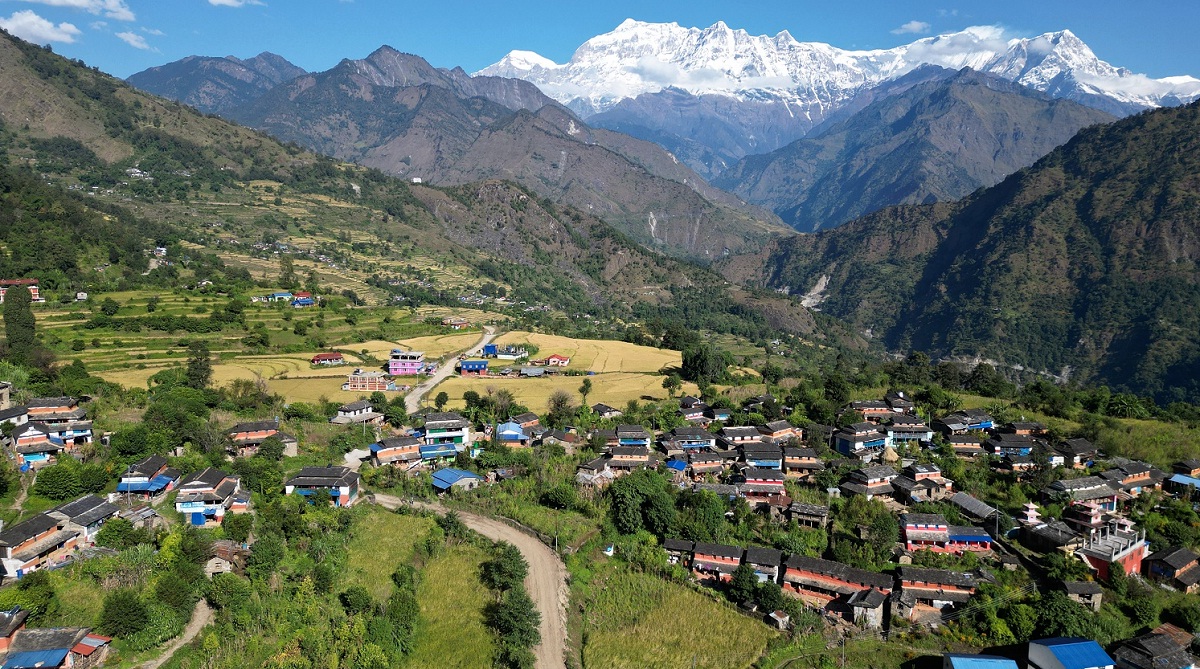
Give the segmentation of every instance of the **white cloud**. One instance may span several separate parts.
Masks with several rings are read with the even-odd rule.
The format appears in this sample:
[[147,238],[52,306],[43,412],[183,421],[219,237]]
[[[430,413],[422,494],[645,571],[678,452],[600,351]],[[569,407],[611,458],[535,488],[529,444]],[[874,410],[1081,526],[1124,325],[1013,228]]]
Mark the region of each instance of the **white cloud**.
[[957,17],[960,11],[956,9],[938,9],[937,12],[939,17]]
[[158,29],[154,29],[145,27],[141,27],[140,30],[144,33],[154,36],[164,36],[165,34],[164,32]]
[[891,31],[892,34],[924,34],[929,32],[931,28],[930,23],[914,20],[906,23]]
[[93,30],[97,30],[97,31],[105,29],[108,27],[108,23],[104,21],[94,21],[89,24],[89,27]]
[[121,21],[135,21],[135,16],[125,0],[23,0],[21,1],[56,7],[70,8],[84,11],[96,15],[102,14],[108,18]]
[[0,18],[0,27],[12,34],[31,42],[41,44],[50,42],[71,43],[75,42],[75,38],[81,34],[80,30],[72,24],[64,22],[57,25],[30,10],[15,11],[11,17],[6,19]]
[[238,8],[248,5],[262,5],[266,4],[258,0],[208,0],[209,4],[215,6],[220,6]]
[[131,31],[127,31],[114,34],[120,39],[132,47],[143,50],[149,50],[151,48],[143,36]]

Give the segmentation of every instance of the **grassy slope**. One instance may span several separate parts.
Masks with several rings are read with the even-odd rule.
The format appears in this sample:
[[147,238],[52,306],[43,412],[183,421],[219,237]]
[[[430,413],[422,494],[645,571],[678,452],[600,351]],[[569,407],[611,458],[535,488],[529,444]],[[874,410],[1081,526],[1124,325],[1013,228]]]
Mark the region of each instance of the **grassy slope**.
[[485,626],[482,611],[492,596],[475,579],[479,566],[487,557],[482,550],[473,546],[461,545],[449,549],[424,567],[418,592],[421,609],[421,618],[417,630],[415,647],[405,666],[415,669],[472,668],[486,669],[492,666],[495,644],[493,633]]
[[423,539],[433,525],[433,520],[414,516],[404,516],[389,512],[377,507],[372,507],[366,516],[359,520],[347,549],[349,558],[342,576],[342,589],[357,584],[367,588],[378,601],[383,602],[389,597],[393,587],[390,577],[398,566],[409,562],[413,555],[414,545]]

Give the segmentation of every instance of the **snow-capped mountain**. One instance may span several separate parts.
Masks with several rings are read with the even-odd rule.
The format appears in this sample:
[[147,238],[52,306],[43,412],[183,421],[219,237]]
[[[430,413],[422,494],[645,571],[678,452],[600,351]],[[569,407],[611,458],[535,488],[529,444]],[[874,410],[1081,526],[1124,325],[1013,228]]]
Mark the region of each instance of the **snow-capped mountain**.
[[[1188,76],[1153,79],[1101,61],[1082,40],[1067,30],[1021,39],[1008,39],[1001,28],[986,26],[925,38],[887,50],[846,50],[822,43],[798,41],[785,31],[773,36],[753,35],[720,22],[703,29],[626,20],[613,31],[588,40],[576,50],[569,62],[561,65],[530,51],[514,51],[477,74],[520,78],[537,84],[544,92],[599,125],[625,131],[663,144],[709,176],[746,154],[769,152],[804,135],[869,88],[926,64],[955,69],[966,67],[996,75],[1121,116],[1152,107],[1181,104],[1200,97],[1200,79]],[[685,104],[697,113],[677,114]]]

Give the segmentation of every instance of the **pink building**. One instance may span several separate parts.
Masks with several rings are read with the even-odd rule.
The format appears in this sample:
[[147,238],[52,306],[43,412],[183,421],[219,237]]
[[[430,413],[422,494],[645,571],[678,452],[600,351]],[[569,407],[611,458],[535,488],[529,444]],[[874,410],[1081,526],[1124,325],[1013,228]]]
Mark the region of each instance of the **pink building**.
[[408,376],[420,374],[425,369],[424,353],[415,351],[405,351],[398,349],[392,349],[388,365],[388,373],[393,376]]

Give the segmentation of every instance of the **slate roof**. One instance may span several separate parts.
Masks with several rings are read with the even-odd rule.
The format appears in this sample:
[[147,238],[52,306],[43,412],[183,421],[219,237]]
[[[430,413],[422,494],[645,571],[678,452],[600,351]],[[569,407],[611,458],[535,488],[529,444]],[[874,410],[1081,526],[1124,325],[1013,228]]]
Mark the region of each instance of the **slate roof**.
[[56,507],[50,513],[59,513],[66,517],[70,522],[86,527],[102,519],[113,516],[119,513],[119,507],[104,500],[95,495],[86,495],[74,501]]
[[210,467],[203,470],[190,474],[181,481],[179,488],[208,486],[209,487],[216,487],[229,475],[222,470]]
[[73,397],[65,397],[37,398],[30,399],[26,404],[26,408],[42,408],[71,407],[79,404]]
[[851,607],[873,609],[878,608],[883,605],[887,598],[885,594],[879,590],[873,588],[852,594],[847,602]]
[[745,549],[739,547],[720,544],[706,543],[697,542],[694,547],[694,553],[697,555],[709,555],[734,559],[741,559]]
[[663,548],[668,551],[674,551],[690,553],[694,550],[695,543],[690,540],[676,539],[668,538],[663,540]]
[[226,431],[231,434],[246,432],[254,432],[278,430],[279,425],[276,420],[270,420],[266,421],[260,421],[241,423],[237,424]]
[[385,438],[371,445],[371,450],[375,452],[382,450],[420,446],[424,442],[414,436],[402,435]]
[[0,637],[6,638],[11,636],[25,621],[28,617],[30,612],[19,607],[15,607],[8,611],[0,612]]
[[462,428],[467,426],[467,421],[462,415],[456,412],[429,413],[425,418],[425,426],[427,430],[431,428],[436,429],[449,429]]
[[1102,594],[1103,589],[1098,583],[1091,581],[1072,581],[1063,583],[1064,590],[1069,594],[1080,595],[1089,595]]
[[1138,669],[1183,669],[1194,665],[1195,660],[1188,652],[1169,636],[1152,632],[1121,643],[1113,654],[1114,658],[1128,666]]
[[15,547],[39,535],[58,527],[61,521],[43,513],[20,523],[11,526],[0,533],[0,546]]
[[893,478],[899,475],[892,467],[885,465],[876,465],[861,469],[850,474],[853,477],[864,481],[872,479]]
[[1196,562],[1200,557],[1192,551],[1183,547],[1173,547],[1158,551],[1150,555],[1146,560],[1153,561],[1160,561],[1177,570],[1181,569]]
[[745,556],[745,562],[757,565],[768,565],[777,567],[781,565],[783,561],[783,552],[775,549],[752,547],[746,549]]
[[14,653],[63,649],[68,650],[87,634],[88,628],[27,628],[16,635],[10,646],[10,657]]
[[304,467],[294,477],[287,481],[286,485],[300,487],[335,487],[350,486],[359,479],[359,474],[343,466],[336,467]]
[[989,519],[992,515],[997,513],[997,509],[988,505],[980,500],[965,492],[957,492],[949,498],[949,502],[960,508],[969,515],[982,520]]
[[901,581],[926,583],[933,585],[948,585],[965,588],[975,588],[977,581],[976,577],[969,573],[937,569],[929,569],[906,566],[901,566],[896,570]]
[[796,502],[789,507],[790,512],[804,515],[819,516],[827,516],[829,511],[829,506],[802,503]]
[[898,517],[902,526],[911,525],[925,525],[948,526],[947,521],[943,515],[939,514],[911,513],[903,513]]
[[357,401],[345,404],[339,407],[339,412],[351,412],[374,408],[370,401],[366,400],[359,400]]
[[785,563],[788,568],[807,571],[853,583],[860,583],[868,586],[891,590],[894,584],[892,576],[855,568],[841,563],[798,555],[789,556]]
[[152,476],[158,473],[164,467],[168,464],[167,458],[157,455],[151,455],[143,459],[130,465],[125,475],[131,477],[142,476]]

